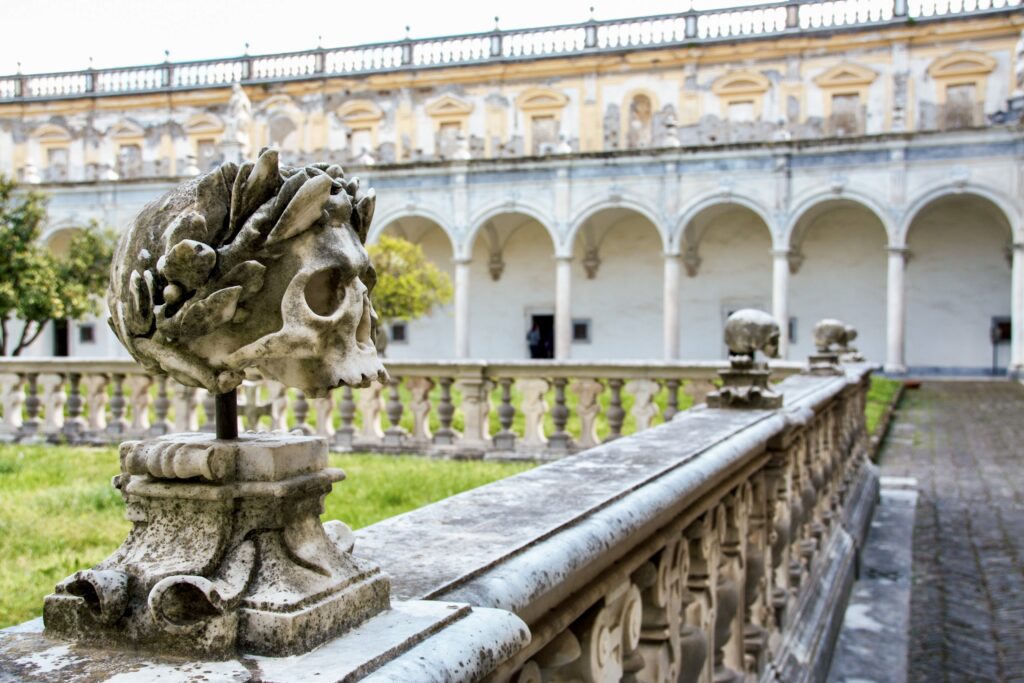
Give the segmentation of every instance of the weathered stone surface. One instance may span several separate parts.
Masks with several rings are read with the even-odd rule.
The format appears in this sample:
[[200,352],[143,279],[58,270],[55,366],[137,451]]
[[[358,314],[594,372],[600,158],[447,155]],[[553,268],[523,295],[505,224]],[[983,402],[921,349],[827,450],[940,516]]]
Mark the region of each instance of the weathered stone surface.
[[108,301],[113,330],[135,358],[147,368],[165,373],[182,383],[222,394],[237,387],[249,367],[315,398],[343,384],[364,386],[387,377],[372,343],[377,320],[368,296],[377,278],[363,247],[375,205],[375,191],[361,188],[357,178],[347,180],[338,165],[317,164],[303,168],[279,167],[276,150],[263,150],[256,162],[228,163],[173,190],[143,209],[123,238],[115,256]]
[[146,442],[126,442],[121,449],[122,474],[114,480],[124,497],[133,528],[124,544],[108,560],[63,580],[43,605],[47,634],[95,644],[215,658],[229,657],[237,650],[267,654],[303,653],[389,607],[388,580],[374,564],[351,557],[351,532],[341,522],[320,525],[323,498],[345,473],[327,467],[327,444],[319,438],[290,435],[247,434],[236,440],[214,440],[203,434],[166,436]]

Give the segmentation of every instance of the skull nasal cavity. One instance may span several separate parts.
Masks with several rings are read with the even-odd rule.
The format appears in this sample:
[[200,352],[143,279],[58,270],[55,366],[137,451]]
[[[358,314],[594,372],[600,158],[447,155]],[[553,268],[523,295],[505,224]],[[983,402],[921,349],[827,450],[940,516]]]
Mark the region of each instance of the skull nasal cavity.
[[316,314],[322,316],[328,316],[334,313],[340,305],[344,296],[341,271],[337,268],[330,268],[318,271],[311,276],[305,287],[304,293],[306,302],[310,309]]

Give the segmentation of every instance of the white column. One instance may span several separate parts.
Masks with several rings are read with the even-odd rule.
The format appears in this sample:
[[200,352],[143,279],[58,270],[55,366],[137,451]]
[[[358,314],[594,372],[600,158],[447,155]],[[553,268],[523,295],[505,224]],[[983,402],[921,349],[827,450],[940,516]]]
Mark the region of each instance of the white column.
[[564,360],[570,358],[572,331],[571,304],[571,257],[559,256],[556,260],[556,296],[555,319],[555,359]]
[[1012,259],[1011,325],[1011,355],[1009,371],[1012,376],[1020,376],[1024,370],[1024,330],[1022,326],[1024,322],[1024,243],[1018,242],[1013,244]]
[[885,370],[889,372],[905,372],[904,347],[905,323],[905,297],[904,274],[908,250],[904,247],[889,247],[888,253],[887,306],[887,352]]
[[789,250],[772,250],[773,265],[772,314],[780,326],[779,356],[784,359],[788,356],[789,330],[788,295],[789,269]]
[[678,359],[680,351],[680,336],[679,332],[680,318],[680,256],[676,254],[664,254],[663,311],[663,336],[664,358],[668,360]]
[[470,261],[468,258],[457,258],[455,262],[454,295],[454,316],[455,354],[456,358],[468,358],[470,353],[469,334]]

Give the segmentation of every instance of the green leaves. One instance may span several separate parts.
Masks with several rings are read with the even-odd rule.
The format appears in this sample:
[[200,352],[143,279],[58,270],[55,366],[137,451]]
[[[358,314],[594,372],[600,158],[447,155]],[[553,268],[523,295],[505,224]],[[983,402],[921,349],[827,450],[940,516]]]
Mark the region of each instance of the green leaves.
[[[17,355],[32,342],[48,321],[55,319],[76,319],[99,311],[98,296],[107,286],[114,241],[113,235],[92,224],[76,229],[65,254],[58,256],[38,242],[46,221],[46,197],[40,193],[18,191],[14,183],[0,175],[0,320],[3,324],[0,334],[0,355]],[[16,317],[26,322],[24,330],[17,342],[7,338],[6,322]]]
[[377,274],[377,282],[372,293],[373,305],[382,320],[410,320],[429,314],[435,306],[447,303],[452,299],[452,285],[449,277],[426,258],[420,246],[399,238],[382,235],[378,244],[367,247]]

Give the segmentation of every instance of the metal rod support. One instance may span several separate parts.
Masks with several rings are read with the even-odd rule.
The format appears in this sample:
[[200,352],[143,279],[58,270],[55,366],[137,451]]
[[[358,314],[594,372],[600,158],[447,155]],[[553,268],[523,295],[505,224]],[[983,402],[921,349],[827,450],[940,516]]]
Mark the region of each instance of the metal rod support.
[[237,391],[231,391],[227,393],[215,395],[215,415],[216,439],[236,439],[238,435],[237,400]]

